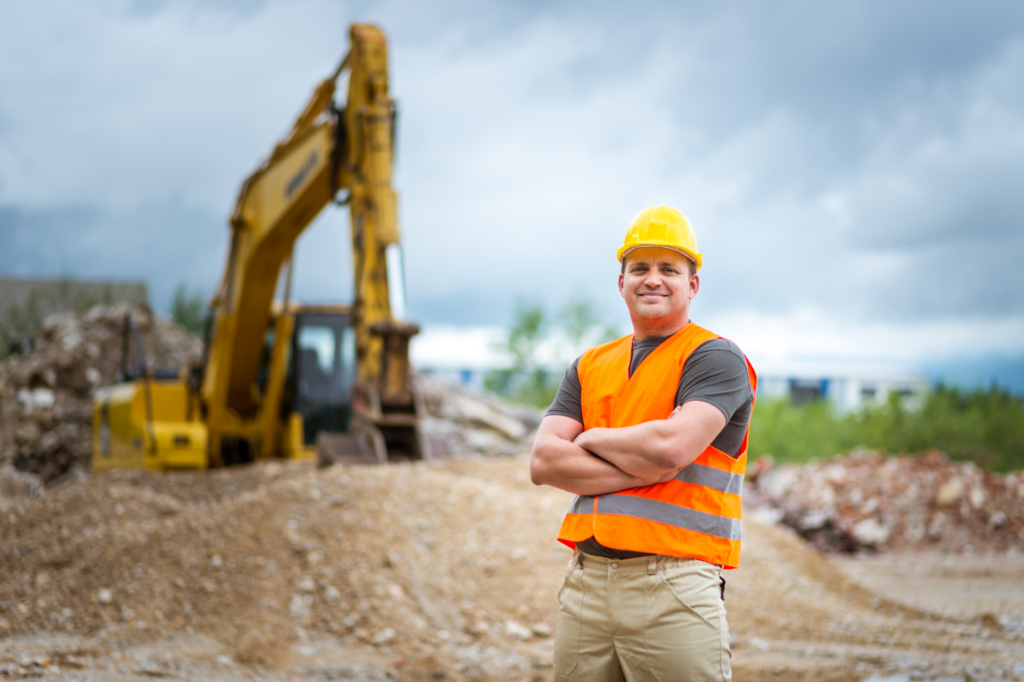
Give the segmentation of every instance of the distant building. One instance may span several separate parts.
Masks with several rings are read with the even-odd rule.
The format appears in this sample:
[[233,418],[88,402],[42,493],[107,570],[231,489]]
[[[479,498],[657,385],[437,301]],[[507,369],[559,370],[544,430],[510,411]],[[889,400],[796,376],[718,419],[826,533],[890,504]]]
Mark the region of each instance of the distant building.
[[910,400],[923,396],[930,388],[930,381],[925,374],[904,368],[848,364],[780,363],[757,366],[759,374],[758,396],[787,398],[795,404],[804,404],[818,400],[830,400],[840,412],[848,412],[872,405],[884,404],[892,394]]

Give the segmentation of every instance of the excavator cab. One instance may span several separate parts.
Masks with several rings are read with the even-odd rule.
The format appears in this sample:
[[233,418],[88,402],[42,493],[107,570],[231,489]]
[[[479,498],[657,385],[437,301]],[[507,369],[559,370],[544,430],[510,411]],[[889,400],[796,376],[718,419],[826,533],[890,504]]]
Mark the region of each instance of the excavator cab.
[[303,420],[302,439],[305,446],[315,446],[319,432],[338,433],[348,432],[352,418],[352,388],[356,380],[356,341],[347,308],[332,305],[333,310],[321,309],[296,312],[284,409],[301,415]]

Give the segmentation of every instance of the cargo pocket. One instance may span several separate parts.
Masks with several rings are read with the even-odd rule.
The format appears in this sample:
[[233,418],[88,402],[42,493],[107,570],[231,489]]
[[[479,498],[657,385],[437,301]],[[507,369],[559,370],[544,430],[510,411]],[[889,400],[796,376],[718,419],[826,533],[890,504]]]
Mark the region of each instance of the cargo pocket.
[[577,665],[582,631],[581,622],[584,593],[583,569],[577,562],[567,574],[559,594],[559,608],[556,620],[553,666],[555,674],[566,676],[572,673]]

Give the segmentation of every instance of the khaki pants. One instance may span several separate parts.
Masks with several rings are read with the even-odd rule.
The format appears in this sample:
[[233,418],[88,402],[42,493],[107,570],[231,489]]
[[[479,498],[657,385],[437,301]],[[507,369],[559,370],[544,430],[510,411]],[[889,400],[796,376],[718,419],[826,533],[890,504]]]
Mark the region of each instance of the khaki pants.
[[721,597],[721,568],[699,560],[660,556],[621,560],[614,560],[582,554],[577,549],[559,595],[560,606],[556,623],[554,661],[555,680],[654,682],[677,681],[731,681],[729,638],[725,607]]

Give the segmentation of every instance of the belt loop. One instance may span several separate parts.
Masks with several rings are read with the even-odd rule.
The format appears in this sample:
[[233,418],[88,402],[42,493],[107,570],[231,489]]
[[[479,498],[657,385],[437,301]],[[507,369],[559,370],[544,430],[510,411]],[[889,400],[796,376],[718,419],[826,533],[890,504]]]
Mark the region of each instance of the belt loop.
[[657,556],[651,555],[648,560],[648,574],[654,576],[657,572]]

